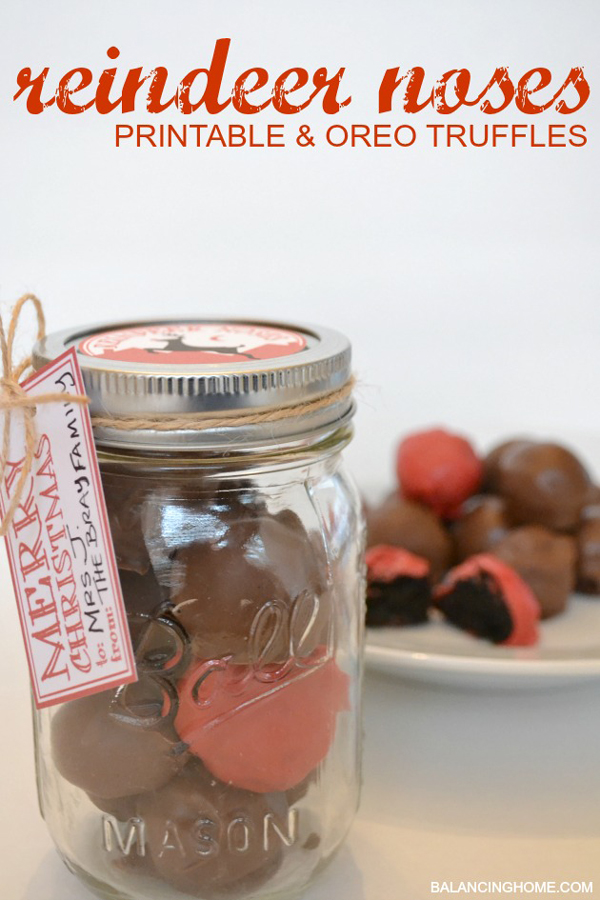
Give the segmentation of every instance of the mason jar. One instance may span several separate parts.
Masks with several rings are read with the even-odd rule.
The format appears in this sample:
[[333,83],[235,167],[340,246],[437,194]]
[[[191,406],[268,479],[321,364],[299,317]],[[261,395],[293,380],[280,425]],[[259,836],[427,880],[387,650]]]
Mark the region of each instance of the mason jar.
[[51,335],[35,347],[36,367],[75,347],[90,403],[105,498],[138,675],[136,682],[34,712],[40,808],[59,852],[69,869],[100,897],[124,900],[183,900],[187,898],[284,898],[297,896],[337,851],[349,827],[359,799],[361,743],[360,694],[363,623],[363,531],[360,500],[340,456],[352,435],[350,345],[341,334],[320,328],[240,321],[185,320],[92,327]]

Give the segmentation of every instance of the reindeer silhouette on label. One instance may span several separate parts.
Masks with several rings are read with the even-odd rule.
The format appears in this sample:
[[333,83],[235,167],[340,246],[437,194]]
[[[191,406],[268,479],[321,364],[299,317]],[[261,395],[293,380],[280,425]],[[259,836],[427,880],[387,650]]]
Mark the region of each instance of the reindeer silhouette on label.
[[243,352],[242,348],[243,344],[233,347],[215,345],[209,346],[199,346],[187,343],[186,342],[187,335],[168,336],[160,339],[166,346],[160,348],[154,347],[147,348],[147,353],[158,354],[173,353],[177,352],[198,353],[203,353],[201,352],[239,356],[250,360],[258,358],[250,353]]

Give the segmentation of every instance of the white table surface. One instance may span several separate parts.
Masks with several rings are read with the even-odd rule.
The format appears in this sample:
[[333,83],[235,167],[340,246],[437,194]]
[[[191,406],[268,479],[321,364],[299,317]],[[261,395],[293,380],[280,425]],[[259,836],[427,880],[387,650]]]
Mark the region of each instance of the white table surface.
[[[363,803],[345,846],[318,883],[305,894],[307,900],[420,900],[431,897],[430,881],[493,880],[595,881],[593,896],[600,896],[600,681],[549,691],[509,692],[432,687],[369,672],[365,688],[365,754]],[[5,712],[2,749],[3,778],[0,808],[0,845],[2,849],[1,900],[90,900],[91,895],[69,874],[57,857],[38,812],[35,794],[27,669],[3,549],[0,553],[0,600],[2,604],[0,691]]]

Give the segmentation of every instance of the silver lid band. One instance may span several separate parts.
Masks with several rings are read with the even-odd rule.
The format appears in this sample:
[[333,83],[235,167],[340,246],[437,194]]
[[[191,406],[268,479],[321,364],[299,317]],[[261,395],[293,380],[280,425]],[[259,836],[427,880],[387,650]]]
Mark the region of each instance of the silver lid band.
[[[33,356],[34,367],[39,368],[72,347],[76,347],[93,418],[103,423],[94,429],[97,443],[117,448],[137,447],[158,450],[201,447],[222,448],[232,444],[271,445],[278,442],[301,440],[303,436],[322,434],[348,423],[355,409],[349,391],[344,389],[351,380],[351,349],[348,340],[338,332],[314,326],[248,320],[180,319],[102,324],[50,334],[35,346]],[[225,327],[292,331],[303,344],[301,351],[273,358],[186,364],[169,362],[169,354],[164,352],[143,362],[90,356],[81,350],[98,336],[141,330],[212,328],[221,325]],[[200,430],[181,428],[182,415],[235,416],[235,428],[225,424]],[[285,416],[274,421],[252,422],[261,412],[286,408]],[[143,427],[111,427],[110,419],[127,419],[149,419]],[[178,427],[171,430],[164,424],[160,430],[152,427],[152,418],[158,416],[176,419]],[[331,396],[331,402],[311,402]]]

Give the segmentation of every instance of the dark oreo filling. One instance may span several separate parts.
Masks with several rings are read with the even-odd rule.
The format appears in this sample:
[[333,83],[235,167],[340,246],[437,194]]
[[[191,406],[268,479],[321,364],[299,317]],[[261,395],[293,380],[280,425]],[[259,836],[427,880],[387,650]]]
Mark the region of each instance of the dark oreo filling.
[[491,575],[482,572],[466,580],[457,582],[447,594],[437,600],[437,606],[451,623],[468,632],[496,643],[501,643],[509,637],[513,629],[513,622],[499,585]]
[[379,627],[389,625],[397,626],[419,624],[428,621],[427,610],[432,601],[431,588],[427,578],[415,578],[407,576],[402,576],[388,583],[375,581],[370,583],[367,590],[367,607],[366,624],[370,627]]

